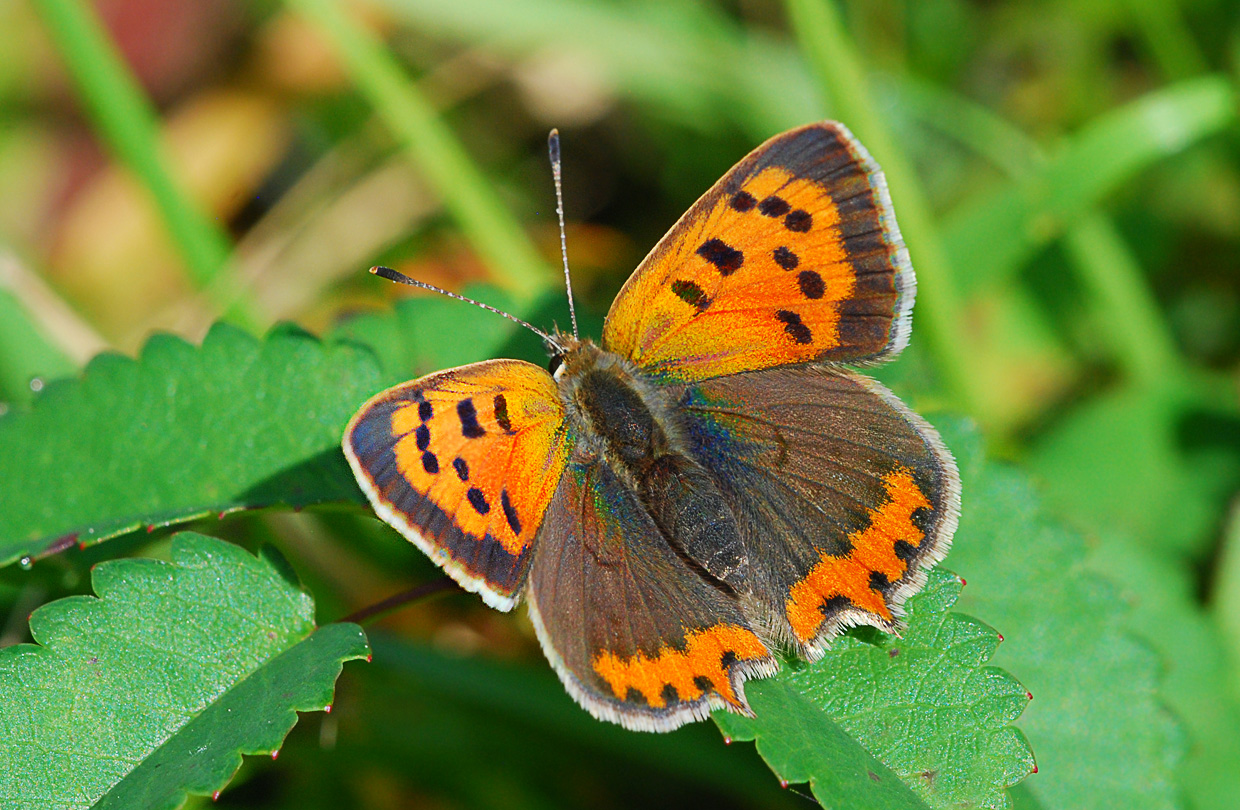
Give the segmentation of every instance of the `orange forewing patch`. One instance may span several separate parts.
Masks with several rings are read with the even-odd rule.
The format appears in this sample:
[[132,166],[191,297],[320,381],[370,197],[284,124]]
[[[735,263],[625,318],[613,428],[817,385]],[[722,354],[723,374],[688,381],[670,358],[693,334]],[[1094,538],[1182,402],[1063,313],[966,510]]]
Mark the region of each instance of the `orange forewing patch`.
[[905,573],[906,563],[897,556],[894,545],[900,540],[919,547],[925,535],[912,521],[913,513],[920,508],[932,508],[932,504],[916,484],[908,470],[898,469],[885,476],[883,482],[888,500],[871,511],[869,526],[850,534],[852,552],[846,556],[838,557],[824,554],[807,576],[793,587],[786,605],[786,615],[796,636],[803,644],[812,641],[818,633],[824,620],[822,608],[831,598],[843,596],[856,608],[877,615],[889,623],[893,618],[882,594],[871,587],[870,578],[872,572],[882,573],[891,583],[899,580]]
[[[641,305],[641,311],[624,311],[623,305],[609,318],[604,339],[609,348],[631,357],[639,366],[661,370],[690,369],[697,379],[740,371],[811,360],[838,345],[838,303],[851,295],[856,280],[837,228],[839,212],[827,191],[812,181],[797,179],[784,169],[771,166],[741,186],[742,205],[754,200],[748,210],[737,210],[735,195],[722,195],[660,252],[652,266],[640,268],[622,300]],[[787,227],[788,216],[795,213],[796,231]],[[776,199],[766,206],[774,216],[763,213],[763,204]]]
[[398,469],[409,485],[435,503],[465,533],[481,539],[489,534],[515,557],[531,544],[564,467],[568,451],[562,408],[554,380],[543,370],[530,364],[514,361],[497,361],[443,372],[414,382],[420,398],[392,413],[391,427]]
[[667,702],[663,693],[666,685],[675,687],[679,699],[686,702],[696,700],[705,692],[695,679],[704,678],[710,681],[711,689],[731,706],[741,708],[742,704],[736,694],[724,664],[725,658],[729,653],[739,661],[766,658],[771,653],[754,633],[744,628],[732,625],[721,625],[686,634],[684,651],[664,644],[654,656],[647,656],[640,652],[631,657],[622,657],[608,651],[597,653],[591,665],[608,685],[617,699],[624,700],[630,689],[636,689],[650,707],[663,708]]
[[738,194],[723,193],[722,184],[706,195],[710,206],[690,213],[652,253],[620,295],[603,331],[605,347],[628,356],[642,368],[695,379],[812,360],[839,346],[839,303],[852,295],[857,280],[839,229],[839,211],[827,190],[812,180],[800,179],[778,166],[767,168],[744,182]]

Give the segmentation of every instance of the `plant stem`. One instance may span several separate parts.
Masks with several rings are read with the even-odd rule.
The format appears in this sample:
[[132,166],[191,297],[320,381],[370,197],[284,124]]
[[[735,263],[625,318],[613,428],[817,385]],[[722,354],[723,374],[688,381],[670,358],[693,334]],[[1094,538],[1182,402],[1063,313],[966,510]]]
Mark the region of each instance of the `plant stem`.
[[[1240,671],[1240,605],[1240,503],[1232,508],[1225,532],[1216,575],[1212,611],[1227,648],[1226,652],[1230,659],[1232,673]],[[1233,677],[1231,685],[1236,694],[1240,696],[1240,678]]]
[[896,146],[876,109],[859,61],[844,30],[837,8],[830,0],[786,0],[789,16],[799,43],[818,76],[820,87],[844,121],[859,137],[881,165],[886,176],[902,233],[916,266],[919,304],[915,315],[949,395],[956,399],[955,405],[975,413],[983,399],[978,388],[983,379],[971,369],[963,306],[953,287],[950,270],[921,187],[902,151]]
[[1091,308],[1095,311],[1108,334],[1108,341],[1126,375],[1134,382],[1145,387],[1168,387],[1182,381],[1183,371],[1173,339],[1143,276],[1142,270],[1115,226],[1105,214],[1092,211],[1083,215],[1065,234],[1065,246],[1074,259],[1077,275],[1092,294]]
[[360,89],[406,151],[411,160],[428,179],[464,233],[500,283],[522,303],[528,303],[549,286],[555,277],[523,230],[492,191],[488,181],[442,121],[433,105],[424,97],[379,40],[344,12],[334,0],[286,0],[288,6],[312,20],[333,46]]
[[424,600],[436,595],[459,589],[456,583],[447,577],[442,577],[419,585],[358,610],[338,620],[342,622],[351,622],[359,624],[370,624],[412,603]]
[[248,326],[255,322],[248,305],[228,293],[236,288],[227,283],[231,242],[229,236],[203,212],[173,176],[162,148],[159,117],[90,5],[80,0],[34,0],[33,7],[38,11],[71,76],[103,142],[148,190],[195,286],[207,291],[217,305],[233,304],[229,315]]

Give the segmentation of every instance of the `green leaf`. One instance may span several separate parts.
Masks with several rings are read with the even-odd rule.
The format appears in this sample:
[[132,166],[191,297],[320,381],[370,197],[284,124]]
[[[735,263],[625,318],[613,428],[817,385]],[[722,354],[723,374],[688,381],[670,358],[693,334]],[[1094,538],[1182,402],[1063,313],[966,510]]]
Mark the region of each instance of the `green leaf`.
[[234,545],[188,532],[173,538],[171,562],[130,559],[101,563],[91,577],[97,597],[68,597],[41,607],[30,617],[30,631],[37,644],[16,645],[0,651],[0,770],[5,776],[0,805],[19,808],[175,808],[191,793],[208,796],[222,788],[239,766],[242,754],[274,753],[296,721],[296,712],[329,708],[342,662],[369,655],[360,627],[342,623],[315,630],[312,600],[289,577],[282,559],[256,558]]
[[357,406],[381,387],[373,359],[358,348],[323,344],[302,332],[278,328],[261,342],[232,327],[216,325],[199,349],[166,334],[151,338],[137,361],[111,354],[94,358],[81,379],[50,383],[28,410],[15,410],[0,418],[0,479],[5,482],[5,506],[0,512],[0,561],[7,562],[73,543],[93,543],[143,526],[160,525],[232,510],[284,504],[295,506],[362,499],[338,447],[344,425]]
[[1012,468],[986,461],[976,433],[961,424],[943,424],[943,438],[956,455],[963,479],[963,514],[948,561],[969,580],[958,607],[993,621],[1008,637],[997,659],[1018,674],[1035,697],[1020,724],[1038,755],[1039,774],[1023,784],[1047,808],[1166,810],[1179,806],[1173,773],[1181,732],[1158,698],[1160,664],[1152,651],[1128,632],[1129,611],[1113,584],[1085,567],[1086,545],[1082,537],[1045,517],[1026,477]]
[[[367,314],[348,320],[330,334],[332,340],[360,343],[372,348],[381,363],[384,384],[391,385],[434,371],[506,355],[502,348],[525,331],[518,325],[492,312],[439,295],[407,298],[397,302],[392,310]],[[472,285],[464,291],[466,295],[505,311],[514,312],[517,308],[512,298],[499,288],[488,285]],[[554,296],[557,301],[564,297],[559,290]]]
[[1236,435],[1239,424],[1235,396],[1227,387],[1204,384],[1183,389],[1152,389],[1131,385],[1104,392],[1080,404],[1043,435],[1029,453],[1030,468],[1044,480],[1048,503],[1098,529],[1119,528],[1151,547],[1183,552],[1202,552],[1240,478],[1240,455],[1227,437]]
[[739,739],[756,739],[760,753],[785,781],[809,781],[816,797],[827,807],[1008,807],[1006,790],[1034,770],[1033,755],[1020,732],[1009,726],[1029,702],[1025,689],[1008,672],[985,665],[1001,641],[997,632],[978,621],[949,611],[960,593],[961,581],[953,575],[936,568],[923,591],[908,601],[908,626],[903,638],[857,629],[835,641],[825,659],[817,664],[789,667],[773,678],[748,683],[745,689],[757,716],[754,720],[719,712],[713,716],[727,735]]
[[1195,810],[1233,810],[1240,790],[1240,701],[1237,696],[1235,660],[1229,657],[1221,628],[1202,608],[1199,593],[1199,573],[1195,564],[1155,551],[1114,529],[1100,533],[1088,560],[1089,566],[1113,579],[1123,587],[1123,602],[1132,606],[1125,624],[1159,653],[1165,672],[1160,695],[1181,720],[1190,742],[1176,771],[1178,787]]

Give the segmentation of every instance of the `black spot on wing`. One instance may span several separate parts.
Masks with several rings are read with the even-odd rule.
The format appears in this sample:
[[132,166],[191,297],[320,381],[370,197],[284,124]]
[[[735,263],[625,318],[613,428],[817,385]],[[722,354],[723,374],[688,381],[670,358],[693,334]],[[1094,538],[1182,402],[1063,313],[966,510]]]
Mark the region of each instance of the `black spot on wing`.
[[436,474],[440,471],[437,456],[428,450],[423,452],[421,459],[425,471],[430,474]]
[[728,245],[719,238],[713,238],[703,243],[697,250],[697,254],[716,267],[722,275],[727,276],[735,272],[742,266],[744,259],[742,252]]
[[824,601],[820,606],[820,611],[825,618],[829,618],[852,606],[852,602],[847,597],[840,595],[836,595]]
[[521,524],[515,509],[511,504],[506,488],[501,492],[501,506],[506,519],[514,535],[521,535]]
[[637,705],[646,705],[647,702],[643,693],[634,687],[630,686],[627,690],[624,700],[625,703],[631,703]]
[[790,210],[790,205],[780,197],[772,195],[762,200],[758,207],[759,212],[768,217],[775,218],[785,216]]
[[801,318],[797,313],[786,310],[777,310],[776,315],[777,319],[783,323],[785,331],[797,344],[808,344],[812,342],[812,334],[809,328],[803,323]]
[[463,437],[473,439],[485,435],[485,430],[478,422],[476,409],[472,399],[467,398],[458,402],[457,407],[458,416],[461,423]]
[[415,430],[416,444],[418,449],[424,451],[428,449],[430,438],[430,431],[426,424],[422,424]]
[[419,418],[424,422],[429,421],[433,415],[433,408],[432,403],[423,399],[419,399]]
[[683,280],[676,280],[671,283],[671,288],[674,294],[687,304],[696,308],[699,312],[704,310],[710,305],[711,301],[702,288],[693,281]]
[[469,468],[467,462],[462,457],[456,457],[453,462],[453,466],[459,478],[462,482],[467,482],[469,479]]
[[812,215],[807,211],[800,209],[796,209],[787,214],[784,220],[784,224],[787,229],[794,232],[805,233],[811,229],[813,221]]
[[497,394],[494,398],[493,402],[495,417],[498,425],[506,432],[512,432],[512,427],[507,407],[506,398],[504,394]]
[[812,270],[805,270],[798,274],[798,284],[801,291],[804,296],[811,299],[819,299],[823,297],[825,290],[825,284],[820,274]]
[[467,493],[467,498],[475,510],[480,515],[484,515],[488,514],[490,510],[490,506],[485,497],[484,493],[478,487],[471,487]]
[[798,256],[785,246],[781,246],[773,252],[773,257],[777,265],[783,269],[789,271],[793,270],[798,266],[800,261]]
[[757,203],[756,198],[748,192],[742,190],[733,195],[730,201],[730,206],[735,210],[741,212],[746,212],[752,209]]
[[896,557],[903,561],[908,562],[916,558],[919,548],[904,540],[899,540],[895,542],[893,551]]

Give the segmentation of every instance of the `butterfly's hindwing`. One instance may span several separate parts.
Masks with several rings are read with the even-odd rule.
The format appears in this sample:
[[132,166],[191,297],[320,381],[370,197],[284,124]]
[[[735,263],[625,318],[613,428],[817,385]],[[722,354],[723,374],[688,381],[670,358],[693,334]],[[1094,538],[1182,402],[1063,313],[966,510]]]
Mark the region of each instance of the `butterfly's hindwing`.
[[864,623],[891,631],[905,597],[918,589],[924,580],[924,569],[947,553],[959,510],[959,480],[954,461],[932,428],[876,382],[842,369],[800,366],[721,377],[683,388],[681,399],[690,454],[713,474],[731,504],[750,563],[750,592],[795,647],[811,657],[820,655],[827,640],[845,625]]
[[547,512],[537,541],[539,549],[529,574],[526,597],[542,647],[573,697],[594,715],[638,730],[670,730],[688,721],[705,717],[713,707],[748,712],[741,683],[748,677],[770,674],[778,666],[767,647],[754,632],[734,599],[697,573],[672,549],[638,499],[604,463],[570,461]]
[[656,376],[685,381],[808,361],[872,362],[894,356],[907,343],[915,283],[909,259],[893,215],[883,176],[870,156],[841,124],[826,122],[787,132],[763,144],[724,176],[681,219],[645,259],[614,301],[604,329],[604,347],[627,357]]
[[465,588],[479,593],[492,607],[511,609],[523,585],[533,542],[571,446],[555,383],[546,371],[529,363],[499,359],[434,374],[391,389],[372,399],[356,414],[346,430],[344,448],[354,472],[378,514],[418,546]]

